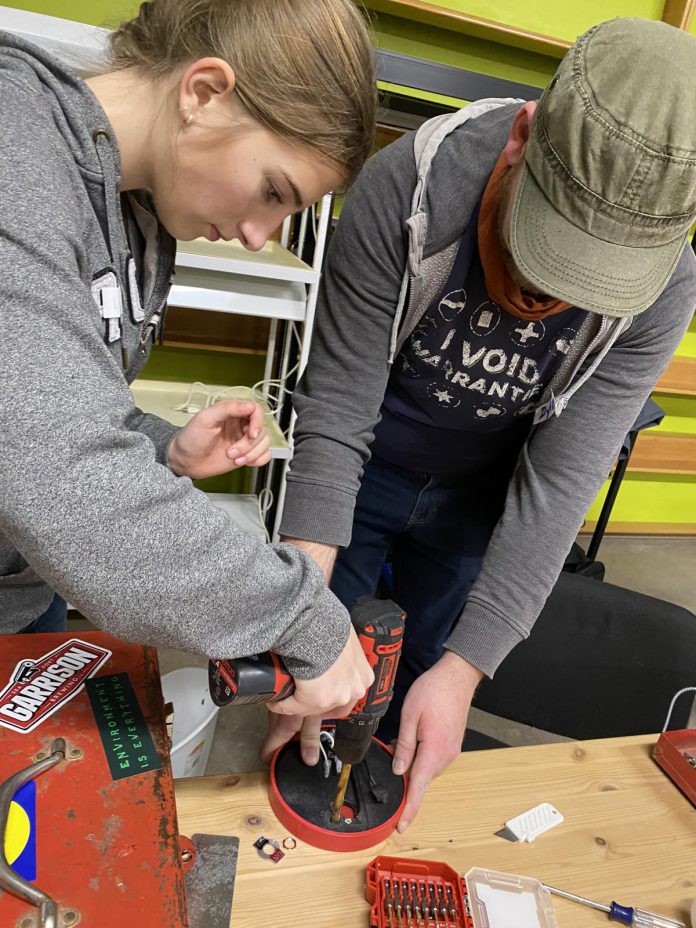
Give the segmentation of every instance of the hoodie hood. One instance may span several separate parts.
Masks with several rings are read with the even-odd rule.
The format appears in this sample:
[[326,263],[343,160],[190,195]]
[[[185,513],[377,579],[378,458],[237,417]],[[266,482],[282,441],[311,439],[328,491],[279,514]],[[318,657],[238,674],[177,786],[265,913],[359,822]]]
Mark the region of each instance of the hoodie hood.
[[109,140],[116,182],[120,180],[120,156],[114,133],[107,116],[96,97],[85,82],[66,64],[47,51],[11,33],[0,31],[0,84],[7,80],[15,82],[34,93],[43,97],[41,105],[50,107],[55,123],[80,170],[87,175],[102,175],[103,171],[95,140],[95,133],[101,130],[101,137]]

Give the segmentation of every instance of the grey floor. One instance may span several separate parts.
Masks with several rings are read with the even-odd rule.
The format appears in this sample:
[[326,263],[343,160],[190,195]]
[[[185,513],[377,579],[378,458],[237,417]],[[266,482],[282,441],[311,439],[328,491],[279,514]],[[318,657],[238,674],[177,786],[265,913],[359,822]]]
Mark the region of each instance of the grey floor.
[[[681,605],[696,613],[696,585],[694,581],[694,566],[696,562],[696,538],[659,538],[607,537],[603,541],[599,557],[606,565],[606,581]],[[258,750],[265,733],[267,712],[262,706],[252,706],[223,710],[219,713],[215,738],[207,769],[208,775],[264,769],[258,758]],[[470,715],[470,727],[510,745],[532,744],[563,740],[557,736],[508,721],[473,709]],[[168,649],[160,649],[160,661],[162,674],[186,666],[206,666],[205,659]],[[587,544],[587,538],[581,538],[581,543]]]

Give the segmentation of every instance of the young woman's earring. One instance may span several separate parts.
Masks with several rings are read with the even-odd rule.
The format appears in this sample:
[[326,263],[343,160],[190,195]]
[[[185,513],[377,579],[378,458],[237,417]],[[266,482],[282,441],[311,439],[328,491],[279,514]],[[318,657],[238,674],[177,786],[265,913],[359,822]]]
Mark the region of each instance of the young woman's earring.
[[191,108],[189,104],[179,109],[182,116],[182,121],[184,126],[188,126],[192,124],[194,120],[194,115],[190,112]]

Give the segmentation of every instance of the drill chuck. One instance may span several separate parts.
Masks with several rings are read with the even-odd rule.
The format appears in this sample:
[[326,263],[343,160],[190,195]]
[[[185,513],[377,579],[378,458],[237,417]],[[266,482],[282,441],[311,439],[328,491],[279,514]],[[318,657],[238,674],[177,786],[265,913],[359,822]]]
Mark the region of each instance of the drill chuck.
[[380,720],[379,718],[360,721],[349,718],[337,721],[335,731],[334,752],[344,764],[354,765],[360,763],[366,756],[371,744],[372,738],[376,731]]

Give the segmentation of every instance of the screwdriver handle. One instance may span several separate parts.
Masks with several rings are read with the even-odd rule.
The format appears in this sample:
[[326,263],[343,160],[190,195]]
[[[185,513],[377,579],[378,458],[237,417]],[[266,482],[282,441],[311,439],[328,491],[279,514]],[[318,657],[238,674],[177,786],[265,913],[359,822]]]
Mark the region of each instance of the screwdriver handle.
[[634,925],[634,908],[632,907],[623,906],[614,901],[611,904],[609,914],[609,920],[630,926]]
[[636,907],[633,911],[633,928],[686,928],[685,923],[681,921],[643,910]]

